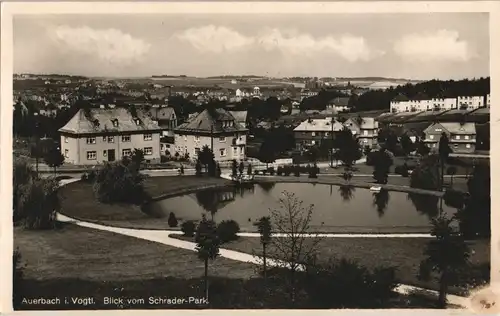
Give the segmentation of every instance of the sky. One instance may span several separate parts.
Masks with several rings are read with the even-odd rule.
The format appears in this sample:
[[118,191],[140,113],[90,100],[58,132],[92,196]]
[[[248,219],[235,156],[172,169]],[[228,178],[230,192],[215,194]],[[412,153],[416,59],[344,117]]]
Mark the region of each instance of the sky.
[[438,79],[457,79],[489,76],[489,13],[434,13],[340,14],[170,14],[58,15],[14,16],[14,73],[54,73],[93,76],[118,77],[139,77],[164,74],[196,76],[239,75],[258,75],[276,77],[305,76],[318,77],[353,77],[374,76],[423,80]]

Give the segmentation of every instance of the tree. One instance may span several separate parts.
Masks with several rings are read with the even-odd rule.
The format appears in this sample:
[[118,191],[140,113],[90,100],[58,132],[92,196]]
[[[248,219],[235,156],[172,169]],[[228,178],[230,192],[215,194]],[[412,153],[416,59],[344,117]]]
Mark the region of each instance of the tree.
[[407,157],[411,152],[415,150],[415,144],[411,141],[410,137],[406,134],[405,134],[401,136],[400,141],[401,146],[406,156]]
[[390,171],[390,167],[392,166],[393,162],[392,158],[386,150],[381,149],[374,155],[373,164],[374,169],[373,173],[373,177],[377,183],[382,184],[386,184],[388,180],[388,175]]
[[130,157],[131,161],[135,164],[136,168],[139,169],[141,165],[144,160],[144,154],[143,150],[136,148],[135,148],[132,153]]
[[453,187],[453,178],[457,171],[457,168],[454,166],[449,166],[447,169],[447,175],[450,175],[451,177],[451,187]]
[[25,159],[20,159],[16,158],[14,161],[13,174],[13,219],[14,223],[16,223],[23,218],[23,212],[18,206],[19,201],[21,193],[24,189],[23,187],[32,182],[33,180],[38,178],[38,174],[35,173],[31,164]]
[[444,184],[444,171],[445,163],[448,159],[449,155],[452,151],[449,145],[449,140],[447,134],[444,132],[442,132],[439,142],[439,146],[438,150],[441,169],[441,176],[440,180],[441,188],[441,190]]
[[[279,199],[279,208],[271,211],[272,222],[276,232],[284,235],[284,237],[272,239],[272,243],[274,251],[273,256],[278,259],[277,263],[278,267],[286,268],[289,271],[288,278],[292,303],[296,301],[296,281],[297,273],[300,269],[303,263],[307,262],[316,256],[321,240],[317,233],[312,233],[309,231],[314,205],[304,207],[302,202],[291,192],[283,191],[283,197]],[[311,235],[308,237],[304,236],[307,234]]]
[[252,165],[250,164],[248,164],[247,170],[247,174],[250,175],[252,175]]
[[208,168],[211,163],[214,159],[214,155],[210,148],[206,145],[204,146],[203,146],[201,151],[198,154],[198,159],[200,162],[205,168],[205,172],[208,172]]
[[195,171],[195,175],[197,176],[201,176],[202,174],[202,165],[199,158],[196,160]]
[[268,168],[268,164],[274,162],[276,158],[276,150],[271,141],[267,139],[262,143],[262,144],[259,150],[259,160],[265,163],[266,163],[266,169]]
[[232,161],[231,171],[232,169],[232,177],[235,178],[237,177],[238,171],[238,164],[236,160],[234,158]]
[[347,127],[343,127],[345,128],[341,131],[336,139],[338,149],[336,153],[338,160],[342,161],[342,162],[346,169],[351,169],[355,162],[362,157],[362,153],[359,142],[349,129]]
[[168,223],[169,227],[177,227],[178,225],[178,221],[174,213],[172,212],[170,212],[168,219]]
[[416,143],[416,150],[419,155],[425,156],[429,154],[430,153],[430,149],[422,140],[418,140]]
[[410,178],[410,187],[415,188],[427,190],[438,190],[440,186],[438,159],[435,155],[431,155],[426,157],[422,159],[420,163],[413,171]]
[[267,216],[262,217],[253,225],[257,227],[260,237],[260,242],[262,246],[263,273],[263,276],[266,281],[267,278],[267,256],[266,251],[267,247],[271,242],[272,232],[271,217]]
[[208,260],[215,260],[219,255],[219,249],[220,243],[219,239],[217,235],[216,226],[214,222],[206,219],[206,217],[203,213],[202,219],[198,226],[195,237],[196,247],[198,258],[204,262],[205,295],[205,297],[208,301],[209,297],[208,272]]
[[242,176],[245,168],[243,161],[240,161],[240,163],[238,169],[240,176]]
[[54,176],[56,176],[56,168],[62,165],[63,164],[65,159],[63,154],[56,148],[51,148],[47,153],[44,158],[46,164],[54,169]]
[[320,155],[320,151],[318,147],[316,146],[314,146],[310,148],[307,154],[310,162],[316,163]]
[[440,285],[438,302],[441,308],[446,308],[446,297],[448,286],[456,280],[462,269],[467,266],[470,255],[470,250],[462,237],[450,225],[454,219],[449,219],[442,215],[431,220],[433,226],[431,234],[436,238],[428,242],[425,252],[426,258],[421,262],[420,267],[419,278],[423,280],[429,280],[433,271],[439,275],[439,283]]

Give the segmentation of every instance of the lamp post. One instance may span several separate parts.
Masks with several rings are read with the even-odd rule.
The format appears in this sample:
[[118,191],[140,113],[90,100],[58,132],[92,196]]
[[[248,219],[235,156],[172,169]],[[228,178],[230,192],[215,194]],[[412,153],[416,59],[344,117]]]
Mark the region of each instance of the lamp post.
[[39,151],[39,120],[38,113],[34,113],[35,119],[35,155],[36,171],[37,175],[38,173],[38,167],[39,163],[38,159]]

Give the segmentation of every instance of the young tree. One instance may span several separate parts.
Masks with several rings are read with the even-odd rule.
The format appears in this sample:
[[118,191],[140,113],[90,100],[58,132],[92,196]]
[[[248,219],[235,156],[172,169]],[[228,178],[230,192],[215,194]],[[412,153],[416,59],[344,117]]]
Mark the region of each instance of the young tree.
[[[304,207],[302,202],[292,193],[284,191],[283,197],[279,199],[279,208],[271,210],[273,226],[278,234],[283,234],[285,237],[275,238],[272,241],[274,251],[273,255],[277,260],[277,265],[289,270],[289,276],[290,296],[293,304],[295,302],[297,285],[296,282],[297,273],[301,268],[303,263],[307,262],[316,256],[321,240],[317,233],[310,232],[310,226],[314,205]],[[308,237],[304,236],[307,234],[311,235]]]
[[46,164],[54,169],[54,176],[56,176],[56,168],[61,166],[64,162],[65,159],[63,154],[56,148],[54,147],[48,151],[44,158]]
[[457,171],[457,170],[456,166],[449,166],[447,169],[447,175],[450,175],[451,177],[451,182],[450,186],[453,187],[453,178]]
[[231,167],[232,173],[232,177],[235,178],[237,177],[238,171],[238,164],[236,160],[234,159],[233,158]]
[[198,226],[195,237],[196,246],[196,250],[198,254],[198,258],[204,262],[205,295],[205,297],[208,301],[209,297],[208,272],[208,264],[209,260],[215,260],[219,255],[219,250],[220,242],[216,230],[216,226],[214,222],[206,219],[205,215],[202,215],[202,219]]
[[339,134],[337,138],[337,145],[338,149],[336,153],[338,159],[342,162],[346,169],[351,169],[355,162],[362,157],[362,152],[358,140],[346,126]]
[[243,161],[240,161],[238,168],[238,169],[240,176],[242,176],[245,168]]
[[250,164],[248,164],[247,170],[247,174],[250,175],[252,175],[252,165]]
[[266,170],[268,167],[268,163],[273,163],[276,159],[276,150],[271,141],[267,140],[265,140],[262,144],[259,150],[259,160],[265,163],[266,163]]
[[214,159],[214,155],[211,150],[206,144],[205,146],[203,146],[201,151],[200,151],[198,155],[198,159],[200,162],[205,168],[205,172],[208,172],[209,166]]
[[448,159],[449,155],[452,151],[449,145],[449,140],[447,135],[444,131],[441,135],[439,142],[439,149],[438,147],[439,158],[441,170],[440,184],[442,190],[444,183],[444,171],[445,163]]
[[131,161],[135,164],[135,166],[139,169],[141,165],[144,160],[144,154],[143,150],[135,148],[130,157]]
[[269,216],[262,217],[253,225],[257,227],[260,237],[260,242],[262,246],[263,273],[264,279],[268,278],[267,277],[267,260],[266,262],[267,257],[266,250],[271,241],[272,234],[272,230],[271,219]]
[[388,175],[390,171],[390,167],[392,166],[393,162],[392,158],[386,150],[381,149],[374,155],[373,164],[374,169],[373,173],[373,177],[377,183],[382,184],[386,184],[388,180]]
[[450,226],[454,219],[449,219],[442,215],[432,219],[432,223],[433,227],[431,233],[436,238],[428,242],[425,252],[426,258],[421,262],[420,267],[419,278],[425,280],[429,280],[433,271],[439,275],[439,285],[440,283],[438,303],[441,308],[446,308],[446,296],[448,287],[459,274],[463,268],[467,266],[470,255],[470,251],[462,236]]
[[415,144],[411,141],[410,137],[406,134],[405,134],[401,136],[400,141],[401,146],[404,152],[406,157],[408,157],[411,152],[415,150]]

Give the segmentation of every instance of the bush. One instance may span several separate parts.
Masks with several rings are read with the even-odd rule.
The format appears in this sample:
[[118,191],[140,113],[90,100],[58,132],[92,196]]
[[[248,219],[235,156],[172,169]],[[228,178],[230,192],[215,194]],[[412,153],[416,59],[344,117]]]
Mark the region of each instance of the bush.
[[408,167],[407,165],[399,165],[395,167],[395,173],[400,175],[404,177],[408,177],[409,176],[409,172]]
[[285,176],[290,176],[290,175],[292,172],[292,167],[290,166],[285,166],[283,171]]
[[294,166],[294,175],[297,177],[299,177],[301,172],[301,167],[299,166]]
[[144,177],[134,163],[128,163],[125,161],[120,161],[122,162],[105,163],[104,167],[98,171],[94,184],[94,191],[99,201],[103,203],[125,203],[142,204],[147,197],[144,190],[143,185]]
[[447,189],[444,194],[443,196],[443,200],[447,206],[451,206],[450,207],[459,209],[463,208],[463,207],[465,203],[465,195],[463,192],[456,190],[451,189]]
[[353,261],[343,259],[338,262],[331,263],[328,265],[309,266],[307,270],[306,291],[310,299],[320,308],[368,308],[383,307],[395,294],[393,291],[397,284],[394,268],[378,268],[371,272],[366,268]]
[[278,166],[277,171],[278,172],[276,172],[278,176],[282,176],[284,172],[283,168],[282,166]]
[[275,168],[273,167],[269,167],[268,170],[269,173],[272,177],[275,173]]
[[181,230],[184,234],[184,236],[189,237],[194,237],[194,234],[196,230],[196,225],[194,221],[190,220],[188,221],[186,221],[181,224]]
[[319,173],[319,169],[316,164],[314,165],[309,167],[309,178],[317,178]]
[[172,212],[170,212],[168,220],[168,223],[169,227],[177,227],[178,225],[178,221],[174,213]]
[[240,228],[237,222],[233,220],[226,220],[218,224],[217,229],[217,235],[222,243],[233,241],[239,238],[236,234],[240,232]]
[[367,154],[366,159],[366,165],[371,166],[373,166],[375,158],[376,158],[377,152],[371,152]]

